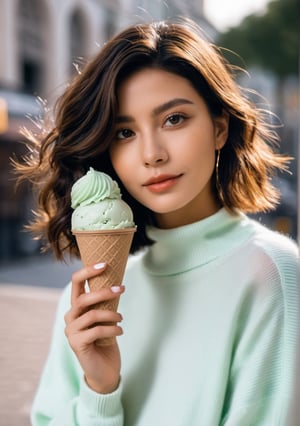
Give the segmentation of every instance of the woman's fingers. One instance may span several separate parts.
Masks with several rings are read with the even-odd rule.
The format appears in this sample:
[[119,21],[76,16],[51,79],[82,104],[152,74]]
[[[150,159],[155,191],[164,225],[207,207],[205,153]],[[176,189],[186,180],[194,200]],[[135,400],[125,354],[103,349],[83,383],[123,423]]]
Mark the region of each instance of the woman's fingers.
[[114,337],[122,335],[123,331],[121,327],[116,325],[99,326],[95,325],[95,326],[82,331],[79,333],[75,333],[67,334],[69,330],[66,330],[66,334],[70,344],[73,349],[79,348],[85,346],[95,343],[95,342],[108,337]]
[[72,278],[71,302],[72,306],[77,299],[81,294],[85,293],[85,289],[84,288],[86,280],[87,280],[92,277],[96,276],[100,274],[105,270],[106,266],[105,262],[100,262],[100,263],[83,268],[73,273]]
[[65,334],[68,339],[71,346],[74,349],[91,344],[100,339],[108,337],[114,337],[123,334],[123,329],[116,324],[122,321],[122,317],[121,314],[108,310],[92,309],[71,322],[66,323]]
[[68,334],[74,331],[78,331],[79,332],[86,329],[93,327],[96,325],[105,325],[108,323],[111,325],[122,321],[122,317],[119,313],[107,310],[96,309],[92,309],[79,317],[73,321],[66,323],[66,331]]
[[85,282],[92,277],[98,275],[104,271],[106,266],[104,263],[94,265],[83,268],[74,273],[72,277],[71,308],[65,315],[65,324],[66,322],[65,333],[71,346],[75,350],[91,344],[98,340],[108,337],[114,337],[122,334],[123,332],[121,327],[116,324],[122,320],[122,316],[118,313],[107,309],[95,308],[95,306],[120,296],[125,290],[124,286],[116,286],[104,288],[97,291],[85,292]]
[[113,299],[120,296],[125,290],[125,286],[115,286],[111,287],[105,288],[94,292],[87,293],[83,292],[77,298],[73,300],[71,309],[67,313],[65,316],[65,322],[67,323],[74,320],[85,312],[90,309],[95,305],[102,302]]

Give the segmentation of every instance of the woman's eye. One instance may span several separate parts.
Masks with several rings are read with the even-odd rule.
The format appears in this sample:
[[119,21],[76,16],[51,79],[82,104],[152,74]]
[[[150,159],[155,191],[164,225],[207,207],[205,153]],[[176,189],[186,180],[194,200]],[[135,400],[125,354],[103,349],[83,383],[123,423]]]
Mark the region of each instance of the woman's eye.
[[181,114],[177,113],[175,114],[173,114],[168,117],[165,123],[167,127],[169,127],[177,125],[182,123],[186,117]]
[[129,138],[133,136],[133,132],[129,129],[121,129],[116,132],[116,138],[119,139],[125,139]]

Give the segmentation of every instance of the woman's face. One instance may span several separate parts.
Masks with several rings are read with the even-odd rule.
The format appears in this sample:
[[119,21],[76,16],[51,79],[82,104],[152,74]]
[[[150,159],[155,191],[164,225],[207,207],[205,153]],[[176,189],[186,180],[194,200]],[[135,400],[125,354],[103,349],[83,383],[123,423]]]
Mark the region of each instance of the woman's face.
[[160,69],[144,69],[132,75],[121,84],[118,93],[118,113],[114,131],[115,136],[110,153],[113,166],[117,174],[130,194],[142,204],[155,212],[159,226],[166,228],[181,226],[204,218],[216,212],[219,208],[212,188],[211,181],[215,165],[215,154],[226,142],[228,130],[228,118],[226,114],[213,120],[204,101],[187,79]]

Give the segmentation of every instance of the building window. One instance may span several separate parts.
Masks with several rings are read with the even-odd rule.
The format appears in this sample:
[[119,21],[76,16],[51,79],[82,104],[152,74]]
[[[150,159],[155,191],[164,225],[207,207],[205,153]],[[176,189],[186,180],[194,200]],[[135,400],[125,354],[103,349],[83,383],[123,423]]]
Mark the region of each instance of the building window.
[[45,45],[44,41],[45,33],[45,11],[43,7],[43,3],[39,0],[19,0],[18,7],[18,44],[19,50],[18,55],[20,72],[21,88],[24,92],[36,95],[40,94],[43,88],[45,60]]
[[72,14],[70,22],[70,73],[71,75],[75,73],[78,65],[80,66],[84,60],[86,55],[86,31],[84,23],[84,18],[79,10],[75,10]]
[[106,8],[105,11],[105,37],[107,40],[111,38],[114,34],[115,35],[117,27],[116,25],[117,21],[116,16],[116,7],[112,7],[110,8]]

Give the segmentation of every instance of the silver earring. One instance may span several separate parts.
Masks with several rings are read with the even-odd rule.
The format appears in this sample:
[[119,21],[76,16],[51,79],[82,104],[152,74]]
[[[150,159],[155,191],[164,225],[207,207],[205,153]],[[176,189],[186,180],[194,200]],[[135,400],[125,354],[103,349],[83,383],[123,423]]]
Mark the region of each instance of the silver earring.
[[218,195],[219,198],[222,203],[224,202],[222,187],[220,183],[219,175],[219,171],[220,155],[221,149],[217,150],[217,155],[215,169],[216,187]]

